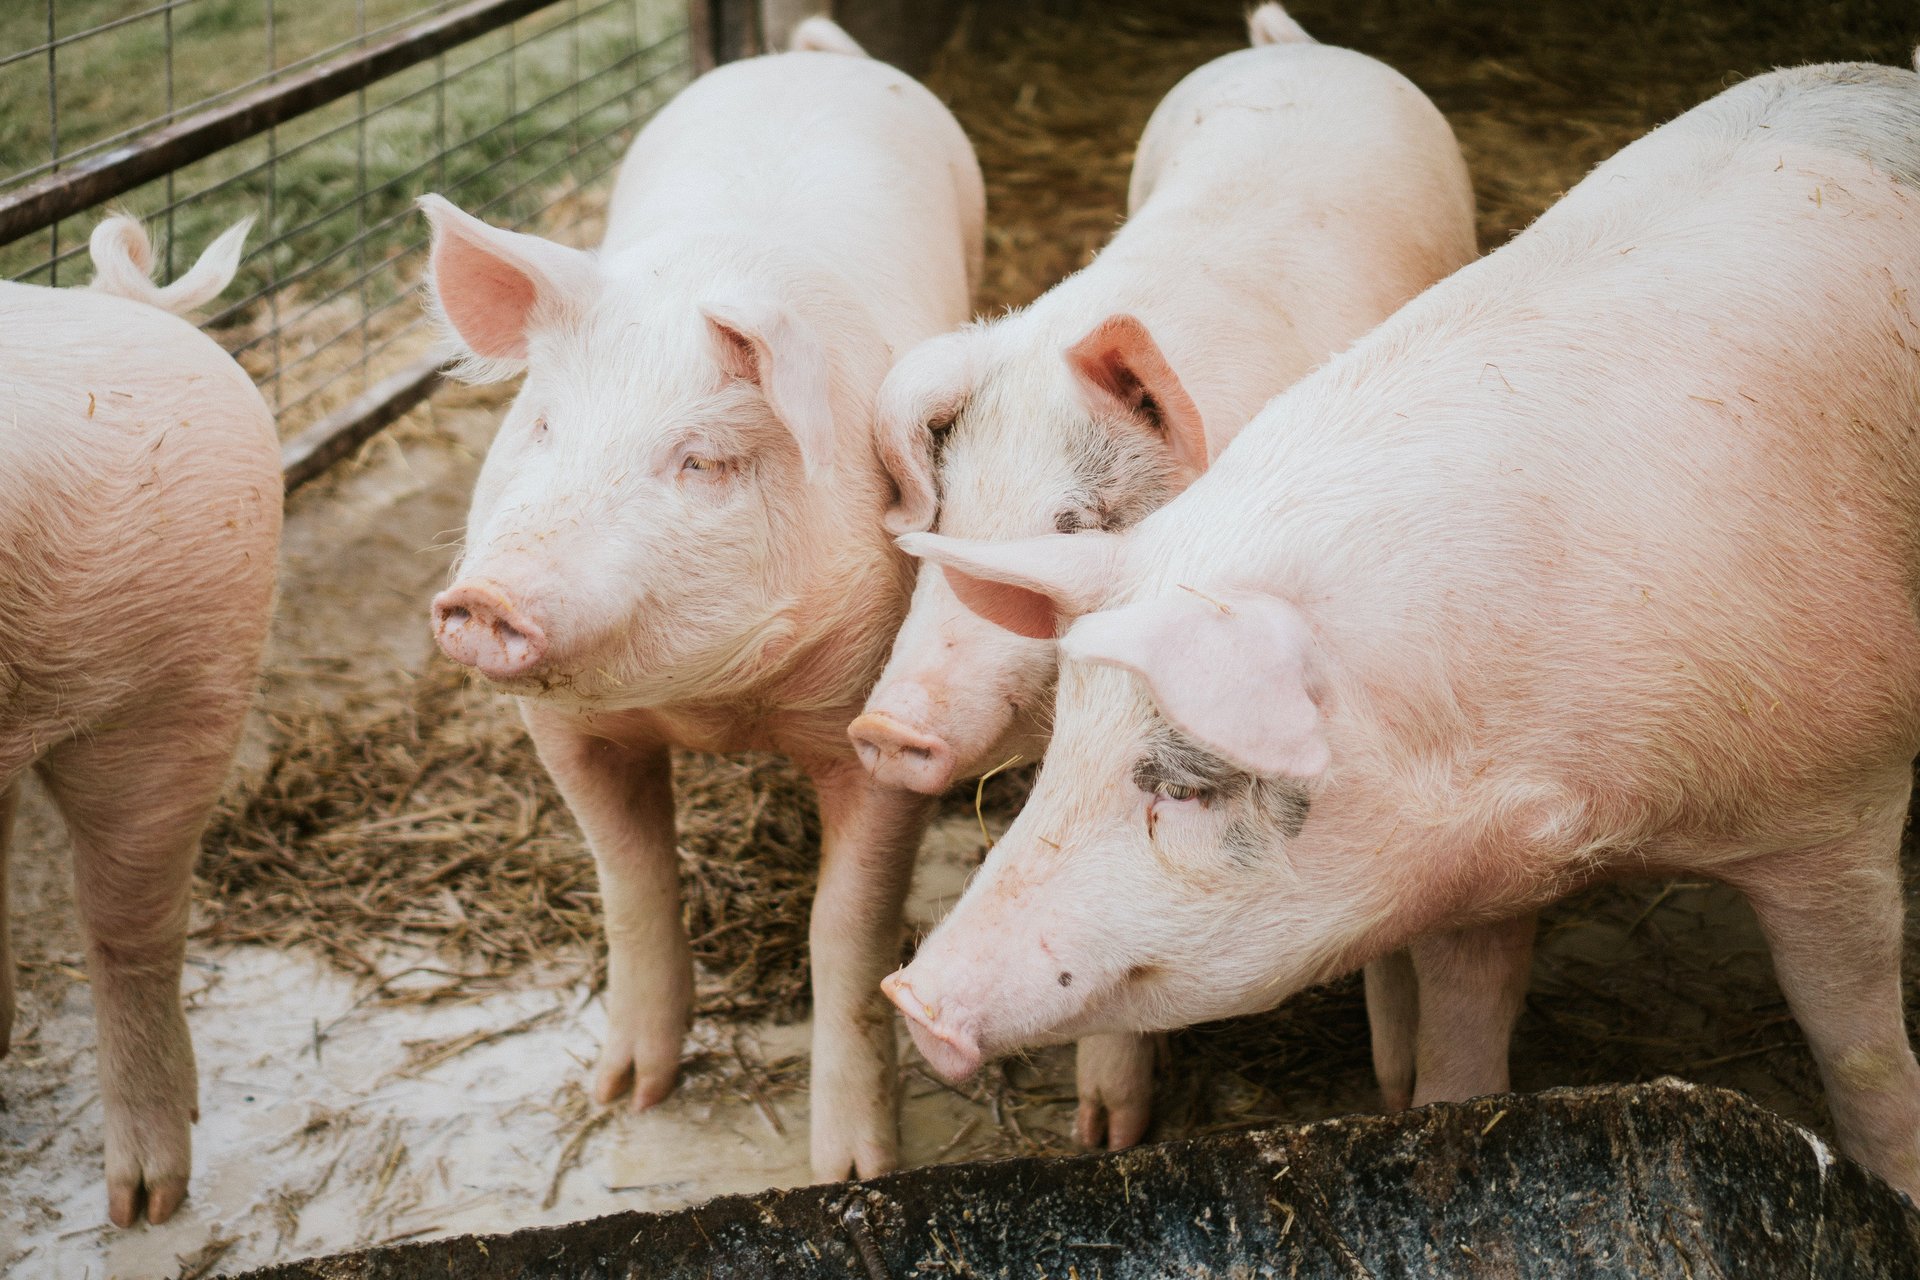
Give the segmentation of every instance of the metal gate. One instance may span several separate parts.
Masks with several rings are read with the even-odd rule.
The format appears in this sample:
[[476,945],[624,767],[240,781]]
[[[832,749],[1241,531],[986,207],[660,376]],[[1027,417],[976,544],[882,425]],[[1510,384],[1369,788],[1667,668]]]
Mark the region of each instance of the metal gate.
[[289,489],[306,481],[427,396],[439,378],[430,331],[415,294],[425,260],[426,224],[412,209],[416,195],[436,190],[489,220],[580,244],[593,236],[610,174],[635,130],[705,64],[725,37],[711,7],[672,0],[147,0],[15,0],[0,9],[0,279],[56,286],[87,280],[86,237],[110,203],[141,216],[155,236],[159,269],[170,278],[223,228],[248,215],[257,219],[237,281],[201,323],[254,377],[280,421]]

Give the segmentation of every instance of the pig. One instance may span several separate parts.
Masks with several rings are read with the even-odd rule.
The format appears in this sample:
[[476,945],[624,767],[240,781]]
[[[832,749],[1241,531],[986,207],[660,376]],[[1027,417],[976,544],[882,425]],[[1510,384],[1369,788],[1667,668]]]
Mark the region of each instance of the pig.
[[[891,530],[1002,540],[1059,532],[1124,530],[1185,487],[1270,398],[1475,255],[1474,207],[1469,175],[1448,123],[1414,84],[1369,56],[1315,42],[1275,3],[1249,16],[1251,44],[1192,71],[1157,107],[1140,142],[1130,183],[1130,219],[1094,262],[1019,312],[933,339],[907,355],[882,385],[881,444],[898,495],[887,517]],[[849,734],[876,779],[931,794],[1015,758],[1040,758],[1057,657],[1049,631],[1038,638],[1003,631],[964,608],[936,566],[926,565],[883,675]],[[1146,1132],[1153,1058],[1144,1039],[1124,1036],[1087,1041],[1079,1047],[1077,1137],[1087,1145],[1129,1146]],[[1413,1026],[1386,965],[1369,971],[1383,1095],[1394,1105],[1411,1095]]]
[[603,243],[591,252],[488,226],[431,196],[433,299],[474,376],[525,371],[526,377],[476,481],[463,556],[431,614],[444,653],[519,700],[530,735],[594,851],[604,904],[609,959],[607,1040],[592,1073],[592,1096],[650,1108],[674,1087],[694,981],[679,897],[669,750],[772,751],[787,755],[817,785],[825,834],[810,932],[815,1016],[811,1088],[811,1168],[821,1180],[877,1174],[897,1164],[896,1026],[877,985],[900,957],[903,901],[930,802],[868,778],[846,737],[907,605],[913,567],[881,525],[891,490],[872,443],[874,397],[898,352],[966,320],[981,258],[984,193],[976,158],[955,120],[929,92],[820,19],[795,34],[806,49],[730,63],[698,79],[640,131],[617,177]]
[[180,996],[192,868],[202,831],[229,772],[257,683],[272,605],[283,490],[274,420],[246,373],[215,343],[178,315],[211,300],[232,280],[249,224],[221,234],[186,274],[164,289],[152,283],[150,243],[137,220],[119,215],[101,222],[89,242],[96,277],[90,290],[0,284],[0,386],[9,410],[0,417],[0,1057],[9,1049],[15,1004],[5,905],[6,842],[25,773],[35,771],[66,822],[97,1029],[109,1215],[116,1225],[167,1221],[185,1197],[191,1166],[190,1126],[197,1118],[196,1066]]
[[[1902,1018],[1900,850],[1920,723],[1920,78],[1904,69],[1841,63],[1777,71],[1737,85],[1610,158],[1517,239],[1424,293],[1364,340],[1274,400],[1187,491],[1130,530],[995,543],[910,534],[903,545],[942,566],[961,601],[1023,634],[1063,633],[1053,744],[1031,799],[950,916],[886,986],[937,1069],[956,1078],[1017,1045],[1243,1014],[1415,942],[1422,1051],[1447,1073],[1428,1096],[1468,1096],[1505,1077],[1506,1042],[1471,1042],[1527,941],[1509,924],[1587,882],[1618,875],[1713,877],[1752,903],[1786,997],[1818,1061],[1841,1149],[1911,1197],[1920,1192],[1920,1076]],[[1429,973],[1467,972],[1482,1001],[1458,1019],[1428,1019]]]

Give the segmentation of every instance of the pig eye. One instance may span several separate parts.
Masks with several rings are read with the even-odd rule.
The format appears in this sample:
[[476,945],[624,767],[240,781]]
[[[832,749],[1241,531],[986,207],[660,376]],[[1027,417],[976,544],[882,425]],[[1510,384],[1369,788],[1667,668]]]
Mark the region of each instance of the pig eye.
[[1160,798],[1172,801],[1188,801],[1202,799],[1206,793],[1203,788],[1197,786],[1164,782],[1154,787],[1155,794]]
[[542,439],[547,436],[549,429],[547,419],[543,415],[536,418],[530,428],[530,434],[536,439]]
[[695,452],[690,452],[682,456],[678,470],[682,480],[697,481],[704,484],[720,482],[730,478],[736,465],[729,459]]
[[1056,513],[1054,521],[1057,532],[1064,534],[1072,534],[1080,531],[1099,527],[1100,519],[1096,513],[1077,507],[1067,507]]

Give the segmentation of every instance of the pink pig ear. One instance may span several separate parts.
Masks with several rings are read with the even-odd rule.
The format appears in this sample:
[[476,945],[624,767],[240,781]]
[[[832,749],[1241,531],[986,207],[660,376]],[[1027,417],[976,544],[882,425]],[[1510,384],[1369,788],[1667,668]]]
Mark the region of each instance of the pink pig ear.
[[796,439],[807,481],[817,482],[832,468],[835,439],[829,387],[829,372],[825,354],[811,334],[774,303],[710,302],[702,306],[715,360],[725,373],[756,386],[774,414]]
[[438,195],[422,195],[418,203],[432,224],[431,287],[441,312],[462,343],[483,360],[520,361],[527,359],[529,329],[571,306],[583,306],[599,287],[593,255],[537,237],[497,228],[467,214]]
[[1211,597],[1182,589],[1173,594],[1089,615],[1079,620],[1060,641],[1066,658],[1120,667],[1141,676],[1161,713],[1177,728],[1237,766],[1266,777],[1318,778],[1329,765],[1330,752],[1318,703],[1316,647],[1307,620],[1294,606],[1270,594],[1236,593]]
[[1197,477],[1209,464],[1209,452],[1204,424],[1196,406],[1142,321],[1129,314],[1117,314],[1107,318],[1065,352],[1066,361],[1077,378],[1086,407],[1096,414],[1122,413],[1141,419],[1162,437],[1178,466]]
[[973,612],[1007,630],[1033,639],[1053,639],[1068,621],[1097,606],[1112,590],[1123,543],[1122,535],[1089,531],[1003,542],[966,540],[928,533],[906,534],[895,541],[908,553],[939,564],[958,598]]
[[895,365],[880,388],[876,411],[876,450],[894,485],[897,497],[884,518],[890,533],[903,534],[930,529],[937,513],[938,500],[933,469],[935,435],[949,428],[973,392],[978,378],[976,357],[979,340],[976,331],[964,329],[935,337],[914,348]]

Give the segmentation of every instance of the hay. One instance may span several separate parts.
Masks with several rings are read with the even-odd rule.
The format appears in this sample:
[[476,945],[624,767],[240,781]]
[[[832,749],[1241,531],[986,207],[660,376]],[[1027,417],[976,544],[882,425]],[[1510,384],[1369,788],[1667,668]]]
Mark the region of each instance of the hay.
[[1043,13],[1005,14],[988,7],[968,20],[935,62],[927,83],[948,102],[976,145],[986,181],[988,215],[986,272],[976,303],[982,312],[1027,303],[1059,279],[1089,262],[1122,219],[1134,146],[1157,100],[1188,70],[1229,47],[1217,35],[1184,33],[1149,12],[1118,12],[1084,20]]
[[[1702,6],[1682,0],[1627,0],[1601,9],[1577,0],[1405,1],[1289,0],[1288,9],[1316,38],[1376,56],[1410,77],[1448,116],[1474,176],[1482,248],[1494,248],[1532,220],[1601,159],[1743,76],[1807,61],[1866,59],[1906,67],[1919,32],[1910,7],[1881,0],[1840,0],[1824,6],[1769,0]],[[986,178],[989,226],[982,310],[1024,304],[1092,257],[1122,219],[1133,149],[1154,105],[1186,71],[1246,43],[1242,4],[1212,0],[1070,0],[1039,6],[989,0],[974,7],[927,77],[974,139]]]
[[[379,1001],[417,1001],[471,995],[532,966],[559,966],[600,984],[603,964],[594,866],[578,831],[509,706],[436,660],[397,708],[337,715],[316,713],[280,719],[265,775],[228,798],[210,825],[198,871],[199,937],[218,942],[316,947],[337,965],[372,982]],[[817,855],[818,825],[809,788],[787,765],[765,757],[729,759],[683,754],[675,760],[685,918],[700,971],[696,1012],[743,1018],[796,1016],[806,1002],[806,922]],[[383,966],[423,945],[446,957],[446,969],[410,963],[389,973]]]

